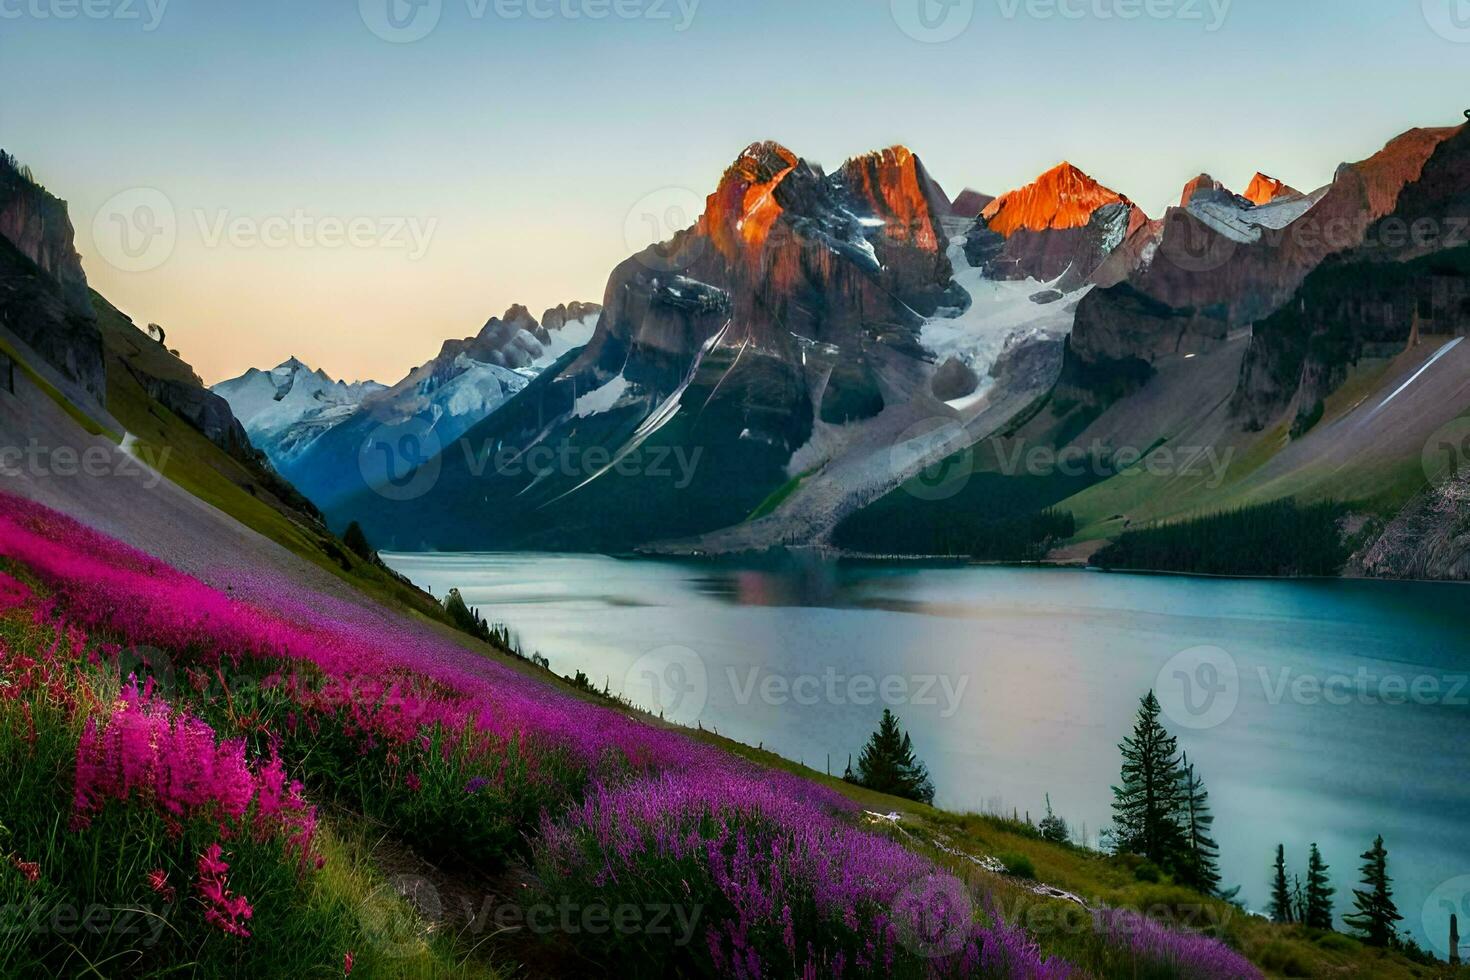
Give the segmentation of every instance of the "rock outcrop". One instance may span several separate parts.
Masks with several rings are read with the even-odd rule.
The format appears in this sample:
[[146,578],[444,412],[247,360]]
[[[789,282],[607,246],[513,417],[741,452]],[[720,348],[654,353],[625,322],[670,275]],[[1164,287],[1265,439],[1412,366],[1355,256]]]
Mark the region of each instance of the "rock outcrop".
[[[1454,337],[1470,333],[1470,126],[1437,143],[1416,180],[1403,187],[1394,210],[1370,225],[1358,246],[1333,257],[1307,277],[1293,297],[1279,311],[1255,325],[1233,408],[1248,427],[1261,429],[1294,403],[1298,419],[1310,419],[1321,402],[1342,383],[1350,366],[1365,356],[1394,356],[1426,336]],[[1403,174],[1403,165],[1384,169]]]
[[0,151],[0,323],[101,404],[105,403],[106,381],[102,342],[91,306],[90,293],[73,240],[74,234],[65,203],[47,192],[12,157]]
[[1257,172],[1252,179],[1243,195],[1245,199],[1256,205],[1264,205],[1285,197],[1300,196],[1300,192],[1273,177]]
[[[1212,180],[1196,178],[1185,191],[1186,206],[1170,209],[1156,227],[1147,227],[1094,277],[1105,286],[1082,299],[1068,352],[1068,374],[1074,381],[1086,376],[1094,384],[1108,376],[1108,365],[1121,360],[1128,364],[1127,377],[1138,379],[1138,365],[1149,365],[1158,356],[1182,350],[1196,353],[1284,307],[1310,273],[1333,254],[1361,246],[1375,221],[1383,217],[1382,202],[1397,199],[1407,182],[1416,178],[1445,131],[1416,131],[1394,140],[1368,161],[1340,166],[1331,184],[1310,195],[1299,195],[1283,185],[1265,205],[1232,194]],[[1252,182],[1259,198],[1267,183]],[[1115,397],[1119,384],[1104,385]]]

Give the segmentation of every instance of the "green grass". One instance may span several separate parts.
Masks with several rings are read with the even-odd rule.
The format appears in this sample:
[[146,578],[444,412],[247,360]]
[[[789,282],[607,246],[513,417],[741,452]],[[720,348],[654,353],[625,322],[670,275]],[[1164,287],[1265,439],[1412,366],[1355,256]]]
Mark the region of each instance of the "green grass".
[[154,376],[192,382],[192,370],[141,333],[129,320],[94,293],[94,302],[106,349],[107,410],[135,438],[149,460],[162,460],[160,470],[169,481],[309,562],[352,584],[377,600],[427,620],[446,621],[439,604],[379,566],[349,551],[323,527],[311,521],[276,496],[261,474],[224,452],[192,425],[149,396],[127,365]]
[[794,477],[778,488],[763,500],[750,514],[746,519],[747,523],[755,521],[771,514],[786,500],[793,495],[803,482],[816,473],[818,469],[812,469]]

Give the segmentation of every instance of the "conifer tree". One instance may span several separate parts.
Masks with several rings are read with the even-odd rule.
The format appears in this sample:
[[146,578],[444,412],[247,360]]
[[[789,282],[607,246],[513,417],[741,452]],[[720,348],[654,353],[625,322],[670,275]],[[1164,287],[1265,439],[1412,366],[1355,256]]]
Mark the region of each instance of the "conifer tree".
[[872,736],[859,757],[856,783],[870,789],[925,803],[933,803],[934,787],[924,764],[915,757],[910,736],[900,728],[899,719],[885,708],[878,729]]
[[1183,838],[1177,818],[1183,802],[1183,779],[1176,739],[1165,730],[1159,721],[1161,706],[1152,690],[1142,700],[1132,736],[1125,738],[1119,747],[1123,757],[1120,785],[1113,787],[1114,828],[1111,835],[1116,852],[1138,854],[1161,866],[1168,867],[1179,853]]
[[1329,867],[1323,859],[1317,844],[1313,843],[1310,849],[1307,884],[1306,883],[1304,924],[1311,928],[1329,931],[1333,930],[1333,911],[1332,896],[1336,891],[1330,884],[1328,873]]
[[376,559],[376,554],[367,539],[363,530],[358,522],[352,521],[344,532],[343,541],[346,547],[365,561],[372,562]]
[[1209,810],[1208,797],[1202,778],[1198,776],[1186,753],[1182,759],[1182,797],[1180,815],[1183,834],[1183,845],[1177,867],[1177,874],[1181,882],[1207,894],[1218,894],[1220,879],[1217,843],[1209,836],[1214,817]]
[[1344,921],[1360,934],[1369,946],[1388,947],[1397,935],[1396,923],[1402,919],[1392,898],[1391,880],[1386,871],[1387,854],[1382,836],[1378,835],[1371,849],[1361,855],[1364,861],[1362,868],[1364,889],[1354,890],[1355,913],[1344,917]]
[[1292,892],[1287,879],[1284,851],[1284,845],[1278,844],[1275,863],[1270,906],[1270,914],[1272,921],[1281,924],[1289,924],[1295,921],[1295,912]]
[[1043,839],[1055,843],[1067,843],[1070,839],[1070,832],[1065,820],[1054,813],[1048,792],[1045,797],[1046,805],[1046,814],[1039,825],[1039,830]]

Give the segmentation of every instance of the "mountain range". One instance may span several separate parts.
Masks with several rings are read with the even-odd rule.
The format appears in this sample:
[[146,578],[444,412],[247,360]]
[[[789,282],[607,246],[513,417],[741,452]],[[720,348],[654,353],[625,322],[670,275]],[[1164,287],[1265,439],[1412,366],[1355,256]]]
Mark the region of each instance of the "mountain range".
[[[294,359],[203,389],[191,372],[134,372],[143,387],[289,497],[298,489],[336,530],[356,521],[378,548],[447,550],[529,548],[716,555],[805,546],[884,554],[992,556],[974,542],[1017,533],[1043,515],[1065,514],[1071,525],[1036,543],[1055,560],[1082,561],[1130,529],[1284,499],[1341,504],[1356,573],[1470,577],[1470,542],[1457,507],[1464,469],[1435,463],[1436,441],[1470,406],[1466,219],[1470,214],[1470,134],[1462,127],[1410,130],[1308,194],[1259,172],[1240,194],[1205,173],[1186,181],[1177,204],[1156,217],[1067,161],[998,196],[968,189],[952,203],[915,153],[900,146],[852,158],[831,172],[772,141],[748,146],[717,181],[696,224],[618,264],[599,304],[572,303],[536,317],[515,306],[391,385],[345,384]],[[94,293],[89,299],[63,207],[11,161],[0,207],[0,234],[20,284],[0,297],[5,328],[80,398],[96,398],[109,379]]]

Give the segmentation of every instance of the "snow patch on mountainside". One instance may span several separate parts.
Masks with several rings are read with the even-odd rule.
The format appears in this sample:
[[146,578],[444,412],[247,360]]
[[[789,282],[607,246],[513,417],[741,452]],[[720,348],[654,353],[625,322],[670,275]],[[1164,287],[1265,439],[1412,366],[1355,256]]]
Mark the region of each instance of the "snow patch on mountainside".
[[578,418],[587,418],[610,410],[615,407],[628,391],[629,384],[624,375],[618,374],[605,384],[579,397],[574,404],[573,415]]
[[[963,238],[951,242],[949,257],[955,269],[955,280],[970,296],[972,301],[968,309],[958,316],[938,316],[928,319],[922,327],[921,344],[934,354],[938,364],[954,357],[969,366],[981,380],[976,392],[960,402],[971,403],[994,382],[988,374],[1011,337],[1026,333],[1070,333],[1075,320],[1077,303],[1094,287],[1090,285],[1064,296],[1056,288],[1058,282],[1044,283],[1034,279],[1001,281],[987,279],[981,270],[971,266],[965,253]],[[1032,297],[1054,297],[1051,302],[1038,303]]]

